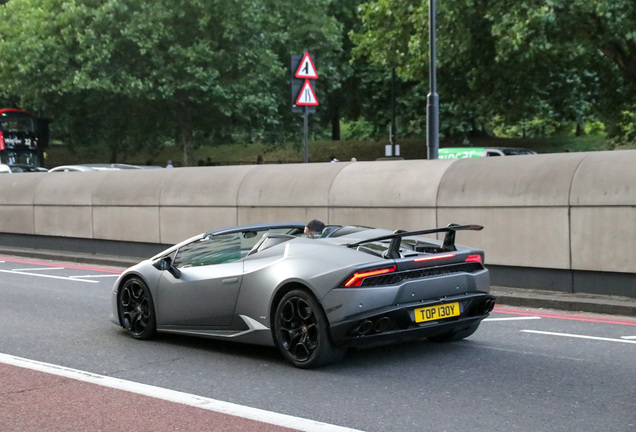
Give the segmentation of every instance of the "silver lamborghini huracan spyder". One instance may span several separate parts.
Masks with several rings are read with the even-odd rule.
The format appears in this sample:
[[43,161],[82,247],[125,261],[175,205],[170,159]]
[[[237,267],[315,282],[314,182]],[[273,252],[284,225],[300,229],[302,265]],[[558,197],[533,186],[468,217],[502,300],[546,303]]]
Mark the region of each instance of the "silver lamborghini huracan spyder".
[[[241,226],[211,231],[186,240],[124,271],[115,283],[112,298],[112,320],[134,338],[147,340],[157,332],[173,333],[277,346],[285,358],[298,368],[312,368],[339,361],[349,347],[363,347],[423,338],[435,341],[454,341],[470,336],[494,308],[495,298],[489,294],[490,283],[488,270],[484,266],[484,251],[455,245],[456,231],[483,229],[477,225],[451,225],[447,227],[408,232],[353,226],[328,225],[318,239],[303,236],[304,223],[271,223]],[[441,242],[424,236],[438,233],[445,234]]]

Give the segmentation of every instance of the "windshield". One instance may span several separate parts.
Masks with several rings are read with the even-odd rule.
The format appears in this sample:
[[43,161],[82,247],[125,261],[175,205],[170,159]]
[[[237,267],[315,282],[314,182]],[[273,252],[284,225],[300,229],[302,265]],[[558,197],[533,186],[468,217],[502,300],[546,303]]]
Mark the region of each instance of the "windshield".
[[35,167],[27,165],[11,165],[10,167],[11,171],[15,173],[22,172],[38,172],[38,169]]
[[536,152],[532,150],[520,148],[505,148],[501,150],[503,151],[505,155],[523,155],[536,154]]
[[28,114],[16,112],[4,112],[0,117],[0,130],[3,132],[26,132],[35,133],[36,129],[34,118]]

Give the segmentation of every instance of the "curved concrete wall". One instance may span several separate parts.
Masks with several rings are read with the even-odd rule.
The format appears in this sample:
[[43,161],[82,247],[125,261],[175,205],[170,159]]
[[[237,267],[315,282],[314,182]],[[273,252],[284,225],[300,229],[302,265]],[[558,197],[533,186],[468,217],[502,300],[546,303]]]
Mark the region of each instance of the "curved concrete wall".
[[594,154],[573,154],[537,155],[529,158],[507,157],[479,159],[477,163],[467,159],[458,160],[449,170],[440,184],[438,200],[439,222],[463,219],[473,220],[487,228],[476,236],[487,252],[489,262],[505,265],[509,265],[564,269],[571,268],[569,215],[570,211],[570,189],[578,167],[584,159]]
[[231,225],[270,221],[304,221],[316,218],[335,224],[358,224],[391,228],[417,229],[456,223],[473,223],[485,225],[484,231],[461,233],[458,242],[485,248],[488,264],[548,269],[636,273],[636,151],[624,151],[425,161],[399,161],[210,167],[99,172],[15,174],[0,175],[0,232],[7,233],[153,243],[174,243],[202,231]]

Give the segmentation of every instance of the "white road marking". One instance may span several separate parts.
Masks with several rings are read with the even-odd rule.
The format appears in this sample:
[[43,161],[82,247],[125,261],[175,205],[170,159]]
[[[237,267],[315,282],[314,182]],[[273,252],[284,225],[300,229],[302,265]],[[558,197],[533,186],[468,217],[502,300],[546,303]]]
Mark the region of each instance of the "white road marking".
[[107,387],[131,392],[147,396],[230,415],[306,432],[363,432],[354,429],[323,423],[316,421],[249,407],[181,392],[87,372],[0,353],[0,362],[11,365],[43,372]]
[[12,271],[20,272],[25,271],[33,271],[52,270],[62,270],[65,268],[63,267],[42,267],[40,268],[26,268],[12,269]]
[[99,283],[99,281],[84,279],[75,279],[68,277],[57,276],[26,272],[18,271],[4,270],[0,270],[0,272],[18,274],[31,276],[48,278],[57,279],[77,281],[91,283]]
[[94,278],[115,278],[119,277],[119,274],[107,274],[103,275],[83,275],[73,276],[69,276],[69,278],[74,279]]
[[581,335],[562,333],[548,332],[544,331],[526,330],[521,330],[521,332],[537,334],[546,335],[566,337],[586,339],[591,340],[595,340],[612,342],[629,343],[636,344],[636,340],[628,340],[624,339],[608,338],[591,336]]
[[627,340],[636,340],[636,336],[623,336],[620,338]]
[[525,317],[519,317],[499,318],[487,318],[482,321],[506,321],[527,320],[537,320],[541,319],[541,317],[535,316],[529,316]]

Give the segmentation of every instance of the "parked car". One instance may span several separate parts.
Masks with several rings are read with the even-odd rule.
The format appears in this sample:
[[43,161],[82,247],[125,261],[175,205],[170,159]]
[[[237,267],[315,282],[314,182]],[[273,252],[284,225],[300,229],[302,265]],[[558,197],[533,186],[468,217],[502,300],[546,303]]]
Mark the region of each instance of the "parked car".
[[110,164],[102,163],[104,164],[88,164],[68,165],[64,165],[53,168],[48,172],[75,172],[98,171],[109,171],[127,169],[156,168],[161,168],[157,166],[148,166],[134,165],[114,163]]
[[[471,336],[494,307],[495,298],[489,294],[489,272],[484,266],[484,251],[455,244],[455,233],[465,230],[481,230],[477,225],[459,225],[409,232],[353,226],[330,225],[316,239],[303,236],[304,223],[269,223],[234,227],[207,232],[188,239],[124,271],[113,285],[111,320],[135,339],[147,339],[162,332],[276,346],[287,360],[297,367],[312,368],[338,361],[349,347],[364,347],[423,338],[441,342],[458,340]],[[422,235],[445,233],[445,239],[441,242]]]
[[534,151],[529,149],[506,147],[491,147],[487,148],[481,147],[458,147],[454,148],[439,148],[438,155],[439,159],[453,159],[468,158],[481,157],[504,156],[523,155],[538,154]]

